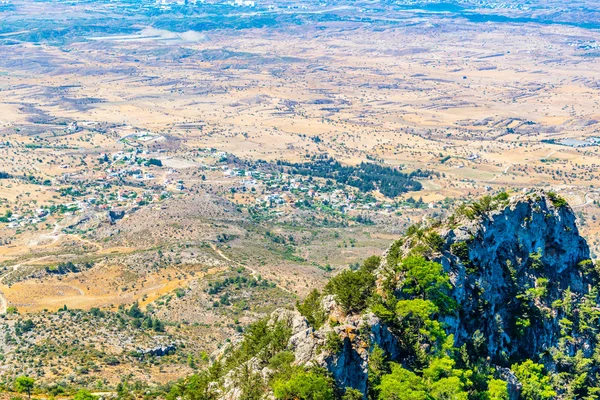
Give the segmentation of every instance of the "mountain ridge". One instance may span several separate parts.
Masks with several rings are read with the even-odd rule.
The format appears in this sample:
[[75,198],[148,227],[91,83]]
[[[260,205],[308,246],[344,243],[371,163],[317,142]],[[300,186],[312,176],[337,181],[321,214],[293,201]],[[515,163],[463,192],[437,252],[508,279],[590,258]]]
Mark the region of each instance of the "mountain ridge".
[[[600,313],[597,307],[599,273],[591,259],[586,241],[579,235],[573,211],[564,200],[553,192],[532,191],[511,197],[503,193],[460,206],[446,221],[432,221],[412,227],[381,256],[368,258],[359,269],[344,271],[332,278],[322,294],[315,290],[294,310],[277,310],[259,329],[251,327],[240,343],[225,350],[213,365],[233,367],[208,385],[216,398],[233,399],[262,398],[249,395],[251,379],[269,398],[292,399],[340,398],[345,399],[512,399],[593,398],[598,392],[599,358],[597,354]],[[279,330],[274,339],[263,340]],[[231,362],[242,355],[241,362]]]

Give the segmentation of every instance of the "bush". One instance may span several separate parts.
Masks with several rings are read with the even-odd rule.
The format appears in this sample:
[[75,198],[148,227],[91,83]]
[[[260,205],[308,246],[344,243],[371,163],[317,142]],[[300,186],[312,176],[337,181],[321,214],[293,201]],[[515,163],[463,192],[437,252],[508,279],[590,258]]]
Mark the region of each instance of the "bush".
[[77,392],[74,397],[73,400],[94,400],[98,399],[98,397],[94,395],[87,390],[82,389]]
[[436,232],[431,232],[430,234],[426,236],[426,240],[427,244],[431,247],[431,249],[437,252],[441,252],[443,249],[445,245],[445,241],[443,237]]
[[[188,377],[185,381],[181,381],[171,387],[170,391],[166,396],[166,400],[173,400],[184,399],[189,400],[193,399],[212,400],[216,400],[217,398],[213,388],[210,384],[211,380],[215,377],[208,372],[205,372]],[[121,392],[125,390],[118,390],[119,398],[122,398]],[[118,389],[123,387],[123,384],[119,384]],[[122,393],[126,396],[128,393]]]
[[381,262],[381,257],[379,256],[371,256],[363,261],[363,263],[361,267],[362,270],[366,272],[371,273],[376,270],[379,266]]
[[267,318],[254,323],[247,328],[243,340],[237,348],[226,357],[225,365],[230,369],[242,364],[255,356],[261,362],[265,363],[278,353],[286,349],[288,341],[291,335],[291,329],[287,327],[286,322],[280,321],[272,325],[269,324]]
[[334,355],[339,353],[342,349],[343,345],[343,342],[339,335],[333,331],[329,331],[327,335],[325,344],[324,349],[329,353]]
[[16,307],[12,306],[8,306],[6,309],[6,314],[18,314],[18,309]]
[[359,390],[351,388],[346,388],[345,392],[341,399],[342,400],[361,400],[363,399],[363,395]]
[[555,193],[550,191],[546,193],[547,196],[554,206],[554,207],[559,208],[563,207],[568,205],[567,201],[563,198]]
[[459,241],[454,243],[450,246],[452,254],[459,258],[460,261],[464,264],[470,263],[469,250],[468,246],[466,242]]
[[388,252],[386,261],[389,267],[395,267],[400,257],[401,251],[402,246],[404,243],[402,239],[399,239],[392,244]]

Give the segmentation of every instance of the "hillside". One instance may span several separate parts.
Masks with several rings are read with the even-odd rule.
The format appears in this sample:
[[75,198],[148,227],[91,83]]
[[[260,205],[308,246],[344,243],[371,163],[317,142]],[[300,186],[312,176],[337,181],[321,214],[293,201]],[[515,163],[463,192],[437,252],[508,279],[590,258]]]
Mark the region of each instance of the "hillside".
[[279,399],[545,399],[597,398],[599,392],[598,335],[600,311],[598,307],[598,269],[590,259],[588,244],[579,234],[572,209],[563,199],[551,192],[534,191],[509,198],[505,192],[458,208],[448,219],[411,227],[382,257],[370,257],[356,270],[345,270],[331,279],[322,293],[314,291],[294,311],[280,310],[267,319],[249,327],[241,341],[224,350],[207,372],[182,382],[171,390],[170,397],[246,399],[263,398],[266,392]]

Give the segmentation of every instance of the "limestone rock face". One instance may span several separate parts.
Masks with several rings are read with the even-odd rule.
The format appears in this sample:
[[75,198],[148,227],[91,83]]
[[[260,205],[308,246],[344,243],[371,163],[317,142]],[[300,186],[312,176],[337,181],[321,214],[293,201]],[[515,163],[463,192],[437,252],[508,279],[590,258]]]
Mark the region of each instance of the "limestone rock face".
[[[346,317],[343,324],[332,327],[327,325],[317,331],[309,326],[305,318],[296,311],[285,310],[273,313],[273,318],[277,319],[286,318],[293,332],[288,345],[294,352],[296,365],[314,365],[329,369],[339,387],[353,387],[365,393],[367,389],[369,353],[375,344],[395,358],[399,355],[399,347],[398,340],[387,326],[378,317],[371,313]],[[335,332],[342,341],[341,350],[336,354],[330,354],[322,350],[326,343],[329,332]]]
[[[567,206],[555,207],[550,199],[540,192],[514,197],[507,206],[460,227],[444,232],[448,250],[433,258],[442,264],[451,277],[453,289],[453,296],[459,305],[459,312],[457,316],[446,321],[459,346],[470,341],[475,333],[487,338],[487,355],[495,362],[501,364],[515,354],[533,358],[557,344],[559,330],[558,321],[563,317],[551,307],[553,301],[560,299],[560,294],[569,289],[578,297],[585,295],[592,283],[591,279],[579,265],[590,258],[588,244],[579,234],[572,210]],[[523,299],[544,285],[544,293],[532,299],[536,306],[534,311],[524,305]],[[527,330],[527,340],[522,340],[522,334],[515,327],[517,318],[532,324]],[[469,262],[461,261],[454,250],[463,242],[468,250]]]
[[[492,210],[455,218],[430,229],[443,239],[443,243],[426,255],[428,259],[440,263],[451,280],[450,296],[456,303],[456,312],[445,317],[442,321],[448,334],[454,334],[455,347],[466,346],[492,362],[500,376],[507,382],[511,399],[517,399],[521,385],[508,368],[515,359],[539,359],[552,372],[553,366],[549,352],[558,345],[561,334],[560,321],[565,317],[564,310],[553,305],[568,293],[573,302],[581,301],[591,289],[594,280],[587,243],[579,234],[574,213],[569,206],[542,192],[530,192],[502,202]],[[322,307],[329,316],[328,322],[316,331],[298,311],[279,310],[273,314],[272,321],[285,320],[292,332],[288,348],[294,352],[296,365],[317,365],[330,371],[339,388],[352,387],[366,394],[368,388],[369,356],[375,345],[383,349],[391,361],[403,364],[402,338],[379,317],[370,312],[346,316],[331,295],[322,298]],[[381,277],[396,273],[395,279],[399,288],[403,278],[393,264],[401,261],[416,245],[408,236],[395,251],[397,256],[390,262],[391,247],[384,256],[380,267],[376,271],[378,290],[384,286]],[[573,334],[567,349],[573,356],[580,349],[590,358],[595,350],[593,335]],[[341,339],[341,349],[333,354],[324,350],[331,331]]]

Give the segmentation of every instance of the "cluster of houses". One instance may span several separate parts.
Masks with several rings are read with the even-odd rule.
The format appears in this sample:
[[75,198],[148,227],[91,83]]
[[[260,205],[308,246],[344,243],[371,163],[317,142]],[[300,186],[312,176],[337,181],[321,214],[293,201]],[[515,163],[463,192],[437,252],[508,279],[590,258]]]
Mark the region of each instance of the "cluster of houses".
[[[34,209],[17,209],[13,211],[20,213],[4,218],[10,228],[16,228],[39,224],[52,214],[71,215],[76,213],[117,211],[126,213],[147,205],[157,203],[177,192],[187,192],[185,181],[177,178],[176,170],[166,167],[158,168],[148,164],[149,154],[139,148],[134,150],[100,155],[100,163],[103,167],[102,172],[94,171],[90,177],[86,171],[81,172],[75,171],[68,165],[64,166],[65,171],[52,181],[55,191],[65,203]],[[344,214],[369,210],[389,213],[411,206],[389,199],[385,199],[361,192],[357,189],[332,182],[270,170],[260,170],[253,167],[244,169],[236,167],[227,162],[227,154],[212,149],[198,152],[195,156],[213,158],[215,162],[197,163],[201,170],[220,171],[227,178],[232,180],[231,188],[244,193],[244,204],[253,204],[255,208],[283,212],[287,209],[310,208],[333,214]]]
[[[139,156],[145,154],[137,149],[133,152],[119,152],[112,154],[102,154],[100,158],[105,167],[101,173],[95,172],[93,177],[88,176],[85,172],[71,172],[71,165],[65,165],[60,168],[67,170],[52,181],[53,189],[57,194],[57,198],[67,200],[58,204],[34,209],[22,206],[8,217],[4,218],[9,228],[17,229],[38,224],[45,221],[50,216],[56,214],[67,216],[77,213],[110,211],[116,209],[124,211],[131,211],[144,205],[156,203],[171,196],[170,188],[180,191],[186,190],[182,181],[173,181],[167,177],[175,171],[170,169],[166,172],[167,178],[158,183],[155,173],[146,168],[140,167],[140,161],[145,159]],[[143,181],[153,181],[152,185],[134,184]]]
[[398,203],[391,201],[383,201],[362,193],[355,189],[335,184],[327,185],[323,182],[316,181],[309,178],[282,173],[265,173],[258,171],[227,167],[222,167],[225,178],[239,178],[238,184],[242,186],[245,192],[254,195],[256,205],[260,207],[275,208],[289,207],[294,208],[306,206],[307,207],[326,208],[336,212],[345,213],[354,210],[379,210],[391,212],[401,207]]

